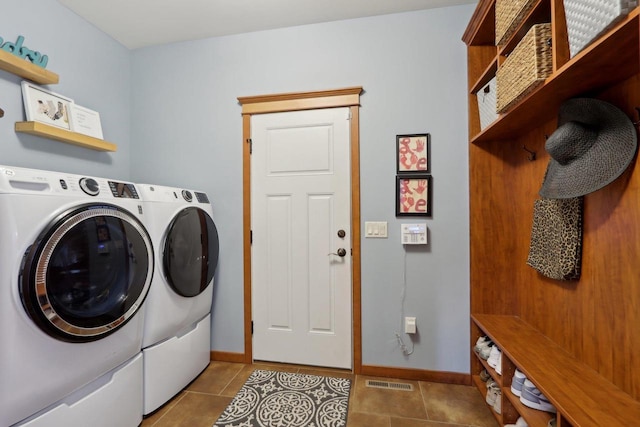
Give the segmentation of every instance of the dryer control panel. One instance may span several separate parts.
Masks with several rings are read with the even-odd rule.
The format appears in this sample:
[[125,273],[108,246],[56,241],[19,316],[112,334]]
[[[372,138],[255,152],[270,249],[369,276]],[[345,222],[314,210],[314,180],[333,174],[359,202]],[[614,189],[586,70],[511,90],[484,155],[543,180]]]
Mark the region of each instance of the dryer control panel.
[[117,198],[127,198],[138,199],[140,198],[136,189],[134,185],[130,183],[117,182],[113,181],[108,181],[111,191],[113,196]]

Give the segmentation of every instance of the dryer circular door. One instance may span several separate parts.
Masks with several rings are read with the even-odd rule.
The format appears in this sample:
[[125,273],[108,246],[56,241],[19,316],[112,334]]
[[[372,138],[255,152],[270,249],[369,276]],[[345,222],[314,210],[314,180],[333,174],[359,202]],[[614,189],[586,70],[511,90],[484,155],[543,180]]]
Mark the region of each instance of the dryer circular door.
[[23,305],[38,327],[54,338],[70,342],[87,342],[100,339],[116,331],[135,315],[147,295],[153,274],[153,247],[147,231],[137,218],[123,208],[105,204],[89,204],[76,207],[60,215],[47,226],[27,251],[23,259],[20,277],[20,288]]
[[180,211],[173,219],[168,228],[164,244],[163,261],[164,273],[170,287],[178,294],[185,297],[194,297],[201,293],[208,287],[212,280],[217,266],[219,253],[219,243],[217,229],[211,217],[204,210],[194,207],[189,207]]

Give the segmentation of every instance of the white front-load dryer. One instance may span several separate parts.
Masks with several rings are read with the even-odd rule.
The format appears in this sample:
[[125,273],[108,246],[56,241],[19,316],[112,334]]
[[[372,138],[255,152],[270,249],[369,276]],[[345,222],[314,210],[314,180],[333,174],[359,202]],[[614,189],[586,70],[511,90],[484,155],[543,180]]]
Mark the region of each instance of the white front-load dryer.
[[[112,413],[120,411],[117,420],[124,427],[136,427],[142,419],[142,366],[141,349],[144,317],[142,308],[152,280],[154,264],[153,246],[145,226],[141,201],[132,183],[55,172],[0,166],[0,426],[24,425],[33,426],[111,426]],[[89,413],[93,414],[90,420],[83,415]]]
[[155,274],[146,304],[143,345],[144,377],[144,415],[153,412],[181,390],[207,367],[210,360],[210,316],[213,293],[213,279],[219,256],[219,245],[217,229],[213,220],[213,210],[207,195],[201,192],[157,185],[137,184],[148,215],[147,223],[156,256]]

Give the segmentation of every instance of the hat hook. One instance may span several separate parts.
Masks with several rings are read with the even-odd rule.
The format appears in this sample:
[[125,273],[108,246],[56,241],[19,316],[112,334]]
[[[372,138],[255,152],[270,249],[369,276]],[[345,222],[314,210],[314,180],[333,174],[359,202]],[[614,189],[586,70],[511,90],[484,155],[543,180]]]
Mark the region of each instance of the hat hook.
[[536,159],[536,152],[528,149],[524,144],[522,147],[522,148],[530,154],[527,157],[529,161],[535,161]]

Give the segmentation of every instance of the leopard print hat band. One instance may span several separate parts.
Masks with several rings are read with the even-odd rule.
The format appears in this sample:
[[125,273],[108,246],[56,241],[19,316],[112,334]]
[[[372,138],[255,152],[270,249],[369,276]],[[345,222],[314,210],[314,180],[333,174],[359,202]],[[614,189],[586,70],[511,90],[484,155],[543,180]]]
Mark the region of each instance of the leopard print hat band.
[[557,129],[547,140],[545,148],[550,155],[550,159],[541,189],[539,193],[543,198],[564,199],[582,196],[600,189],[617,179],[626,169],[634,157],[637,147],[637,137],[634,124],[620,109],[609,103],[600,100],[588,98],[575,98],[567,101],[560,106]]

